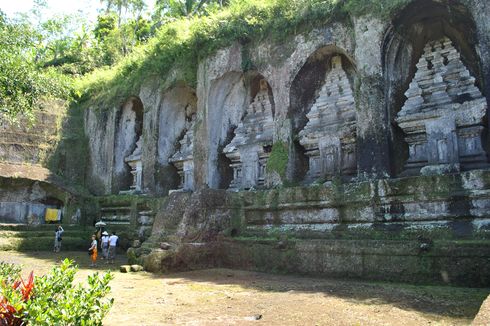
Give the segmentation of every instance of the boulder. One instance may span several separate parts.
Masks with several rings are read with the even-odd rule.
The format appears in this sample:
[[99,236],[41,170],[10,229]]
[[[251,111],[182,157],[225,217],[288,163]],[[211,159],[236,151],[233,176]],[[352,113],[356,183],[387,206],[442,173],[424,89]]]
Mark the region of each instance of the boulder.
[[151,272],[159,272],[166,271],[165,265],[166,267],[165,263],[174,258],[174,252],[169,250],[155,249],[149,254],[144,258],[144,270]]
[[131,265],[130,268],[131,272],[138,272],[143,271],[143,266],[139,265]]
[[125,273],[127,273],[131,271],[131,266],[129,265],[121,265],[120,268],[120,272]]
[[141,241],[139,240],[134,240],[132,244],[132,247],[135,248],[139,248],[141,245]]
[[160,245],[160,249],[164,250],[168,250],[172,248],[172,245],[170,243],[166,242],[161,242]]

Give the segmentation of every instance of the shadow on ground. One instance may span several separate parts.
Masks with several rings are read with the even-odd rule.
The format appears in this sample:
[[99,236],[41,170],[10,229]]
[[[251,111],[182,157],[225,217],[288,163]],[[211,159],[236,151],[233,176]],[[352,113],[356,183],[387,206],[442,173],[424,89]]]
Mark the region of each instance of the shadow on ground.
[[154,291],[160,292],[184,285],[192,291],[200,292],[204,294],[216,292],[218,288],[232,288],[238,291],[245,291],[263,293],[312,294],[319,295],[325,298],[337,298],[350,304],[375,307],[387,305],[407,311],[411,311],[438,317],[470,320],[474,318],[484,300],[490,294],[490,289],[481,289],[439,286],[422,286],[394,283],[372,282],[349,280],[325,279],[287,275],[275,275],[263,273],[224,269],[210,269],[168,274],[154,274],[143,272],[137,275],[131,274],[122,275],[119,271],[119,265],[127,263],[125,255],[119,254],[115,264],[107,264],[99,259],[97,268],[90,268],[90,258],[86,252],[71,251],[58,253],[46,252],[29,252],[23,253],[13,251],[9,252],[0,252],[0,260],[23,265],[23,269],[26,274],[32,270],[38,275],[45,273],[65,258],[73,259],[79,267],[82,276],[94,271],[103,271],[112,270],[123,284],[130,282],[132,287],[137,288],[139,283],[148,280],[156,280],[159,285]]
[[490,289],[486,288],[482,289],[441,286],[424,286],[395,283],[375,282],[368,282],[352,280],[325,279],[288,275],[274,275],[263,273],[223,269],[211,269],[178,273],[166,275],[152,274],[156,278],[175,279],[175,283],[184,280],[204,284],[208,283],[224,285],[233,285],[248,289],[255,289],[260,291],[275,292],[322,293],[326,296],[340,298],[356,304],[375,305],[389,304],[404,310],[411,310],[429,314],[434,314],[442,316],[461,318],[474,318],[483,302],[490,293]]

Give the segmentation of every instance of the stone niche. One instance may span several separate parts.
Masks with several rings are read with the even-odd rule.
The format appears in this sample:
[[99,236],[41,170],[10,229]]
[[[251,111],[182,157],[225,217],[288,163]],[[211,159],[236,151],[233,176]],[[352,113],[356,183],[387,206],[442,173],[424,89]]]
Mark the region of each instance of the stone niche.
[[396,117],[396,121],[405,134],[405,139],[409,147],[409,157],[405,165],[405,174],[411,175],[419,173],[427,175],[456,172],[487,166],[487,156],[482,146],[482,135],[485,129],[483,121],[486,114],[487,106],[486,100],[480,91],[475,85],[475,79],[470,73],[461,60],[460,55],[449,38],[445,37],[439,40],[427,43],[421,57],[416,66],[417,70],[405,95],[407,99],[401,110]]
[[235,135],[231,142],[222,151],[231,162],[230,166],[233,168],[233,179],[229,187],[231,189],[242,189],[261,188],[265,186],[266,182],[266,166],[271,150],[273,141],[274,121],[273,117],[274,111],[274,106],[270,88],[266,80],[262,78],[259,83],[260,87],[258,92],[251,103],[248,107],[244,117],[235,130]]
[[179,144],[178,149],[176,152],[169,160],[177,169],[180,178],[180,182],[178,188],[187,191],[194,191],[194,162],[193,158],[194,138],[194,128],[196,119],[196,115],[194,113],[190,119],[186,120],[184,136],[179,140]]
[[158,126],[158,134],[156,188],[158,194],[166,194],[171,190],[180,189],[193,190],[193,131],[195,116],[197,109],[197,97],[195,91],[191,88],[184,85],[180,85],[165,92],[159,109]]
[[407,98],[404,94],[409,88],[418,69],[417,64],[424,54],[427,43],[439,40],[448,37],[461,56],[461,60],[470,73],[476,80],[477,87],[485,84],[485,74],[482,68],[482,60],[484,53],[481,48],[477,51],[476,45],[481,44],[478,37],[478,30],[472,8],[459,1],[413,0],[395,15],[384,37],[382,47],[384,84],[385,104],[385,110],[379,110],[382,116],[386,115],[389,144],[389,150],[386,159],[390,159],[391,176],[400,176],[419,173],[419,168],[407,169],[407,162],[410,156],[410,148],[406,140],[407,134],[396,121],[401,109],[405,104]]
[[222,150],[234,139],[234,132],[240,123],[243,117],[250,100],[250,94],[245,86],[244,74],[237,72],[228,72],[219,78],[211,82],[208,95],[206,100],[207,104],[207,111],[205,115],[205,125],[207,129],[207,139],[195,139],[195,143],[206,141],[207,155],[207,166],[206,181],[209,188],[216,189],[228,189],[233,178],[233,170],[230,166],[232,163]]
[[143,145],[142,133],[143,119],[143,106],[141,100],[135,97],[128,100],[122,107],[117,116],[116,123],[116,131],[114,149],[114,164],[113,187],[113,192],[126,193],[142,192],[142,163],[141,156]]
[[306,116],[308,121],[304,129],[299,132],[299,142],[306,149],[305,153],[309,161],[309,169],[304,179],[307,184],[319,179],[331,180],[335,176],[354,176],[357,170],[356,147],[356,119],[355,102],[351,86],[347,75],[342,66],[342,56],[336,55],[331,58],[331,68],[326,74],[324,83],[315,102]]

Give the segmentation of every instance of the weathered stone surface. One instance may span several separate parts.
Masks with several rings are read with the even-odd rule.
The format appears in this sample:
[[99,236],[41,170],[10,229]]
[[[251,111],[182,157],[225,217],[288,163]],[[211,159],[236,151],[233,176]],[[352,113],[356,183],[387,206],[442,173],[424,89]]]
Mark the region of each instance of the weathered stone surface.
[[159,272],[166,271],[166,262],[173,259],[175,254],[173,251],[157,249],[155,249],[144,258],[144,270],[151,272]]
[[143,266],[139,265],[131,265],[130,267],[130,271],[133,272],[138,272],[143,271],[144,267],[143,269]]
[[342,56],[334,56],[331,60],[331,68],[325,76],[325,82],[314,104],[307,115],[308,121],[305,127],[299,134],[301,145],[306,148],[306,154],[309,159],[309,169],[307,173],[306,180],[310,182],[325,177],[330,180],[335,176],[346,175],[354,175],[357,169],[356,148],[356,115],[354,98],[351,86],[346,74],[342,67]]
[[[113,178],[112,188],[113,192],[126,191],[136,191],[136,189],[131,189],[131,187],[141,186],[141,170],[137,170],[137,166],[141,167],[141,152],[142,148],[137,146],[138,141],[142,142],[141,136],[143,125],[143,106],[140,99],[136,97],[132,97],[126,101],[116,114],[116,124],[114,140],[114,153]],[[125,159],[130,156],[136,151],[133,162],[134,174],[131,173],[131,167]],[[139,185],[134,185],[135,181],[140,183]]]
[[152,225],[154,221],[154,217],[152,216],[145,215],[141,215],[141,214],[145,213],[146,215],[146,212],[140,212],[140,217],[139,215],[138,222],[139,224],[144,226],[151,225]]
[[131,266],[129,265],[121,265],[120,268],[120,272],[125,273],[129,273],[131,270]]
[[166,242],[161,242],[160,245],[160,249],[167,250],[171,249],[172,247],[172,245],[170,243]]
[[487,111],[487,102],[475,84],[475,79],[461,61],[460,55],[448,38],[444,38],[438,41],[430,42],[424,47],[424,52],[417,65],[417,71],[406,94],[407,100],[396,120],[405,133],[409,148],[409,157],[405,168],[409,171],[419,171],[423,174],[442,174],[487,165],[487,157],[482,147],[481,138],[485,128],[483,119]]
[[179,141],[180,147],[175,154],[171,157],[169,161],[177,168],[178,173],[180,177],[179,189],[182,189],[188,191],[194,190],[194,163],[193,159],[194,139],[194,131],[196,118],[195,114],[190,117],[189,121],[186,121],[185,128],[185,132],[183,137]]
[[138,248],[141,247],[141,241],[139,240],[134,240],[132,244],[133,249],[134,248]]
[[[123,160],[130,166],[131,170],[130,172],[132,176],[132,183],[130,187],[130,191],[136,193],[140,193],[142,190],[142,162],[141,158],[142,152],[142,140],[141,135],[136,142],[136,147],[134,151],[128,157]],[[125,192],[127,191],[123,191],[123,193]]]
[[40,103],[41,109],[33,110],[31,118],[21,114],[16,117],[17,121],[12,121],[6,117],[0,114],[0,161],[7,163],[20,164],[45,164],[47,159],[52,155],[58,145],[57,136],[61,131],[61,123],[65,117],[65,104],[59,101],[50,100]]
[[260,82],[260,87],[259,91],[248,108],[243,119],[235,130],[235,135],[231,142],[222,150],[231,161],[231,166],[233,169],[233,179],[230,185],[230,189],[239,189],[262,188],[266,183],[266,174],[265,172],[268,158],[272,147],[274,126],[273,115],[273,101],[267,81],[263,79]]

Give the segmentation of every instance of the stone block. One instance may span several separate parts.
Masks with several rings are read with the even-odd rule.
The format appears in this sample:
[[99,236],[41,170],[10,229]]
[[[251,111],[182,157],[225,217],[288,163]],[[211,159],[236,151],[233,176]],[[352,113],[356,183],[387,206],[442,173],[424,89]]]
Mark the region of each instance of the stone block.
[[143,271],[143,266],[139,265],[138,265],[134,264],[136,265],[131,265],[130,267],[130,271],[133,272],[138,272]]
[[121,265],[120,268],[120,272],[125,273],[129,273],[131,270],[131,266],[129,265]]

